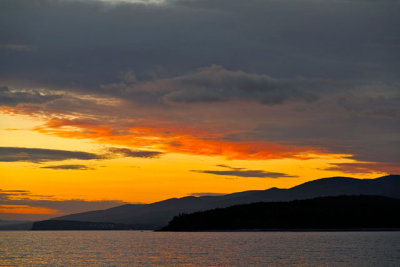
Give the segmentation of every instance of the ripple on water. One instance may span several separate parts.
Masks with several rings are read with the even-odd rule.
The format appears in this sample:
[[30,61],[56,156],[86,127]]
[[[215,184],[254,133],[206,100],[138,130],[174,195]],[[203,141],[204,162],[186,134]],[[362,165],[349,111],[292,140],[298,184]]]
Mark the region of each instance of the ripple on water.
[[223,232],[177,233],[142,231],[4,231],[0,233],[0,266],[40,266],[46,265],[69,266],[73,265],[112,266],[140,265],[187,266],[191,265],[214,266],[248,266],[252,265],[307,266],[341,266],[345,265],[360,266],[400,266],[400,232]]

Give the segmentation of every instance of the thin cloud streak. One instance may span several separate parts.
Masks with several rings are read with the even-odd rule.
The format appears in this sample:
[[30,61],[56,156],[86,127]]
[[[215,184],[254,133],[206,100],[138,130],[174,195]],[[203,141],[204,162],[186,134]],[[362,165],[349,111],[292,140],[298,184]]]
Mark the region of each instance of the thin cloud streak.
[[119,155],[124,157],[143,158],[157,158],[164,154],[163,152],[157,151],[137,150],[133,150],[126,148],[109,148],[108,150],[110,153]]
[[[165,153],[158,151],[134,150],[123,148],[111,148],[107,149],[107,153],[102,154],[98,154],[86,152],[50,149],[36,148],[12,147],[0,147],[0,162],[25,162],[40,163],[52,161],[74,160],[104,160],[114,158],[126,157],[141,158],[157,158]],[[85,165],[67,165],[45,166],[40,168],[54,169],[75,170],[90,170],[91,168]]]
[[93,170],[94,168],[89,167],[85,165],[56,165],[52,166],[48,166],[40,167],[44,169],[62,170]]
[[61,161],[70,159],[87,160],[102,159],[102,156],[95,154],[86,152],[74,151],[60,150],[50,149],[32,148],[10,147],[0,147],[0,162],[19,162],[23,161],[28,162],[38,163],[50,161]]
[[262,170],[248,170],[244,168],[236,168],[225,165],[217,165],[217,166],[230,169],[231,170],[223,170],[225,171],[217,170],[192,170],[192,172],[211,174],[223,176],[231,176],[245,178],[293,178],[298,176],[292,176],[284,173],[274,172],[270,172]]

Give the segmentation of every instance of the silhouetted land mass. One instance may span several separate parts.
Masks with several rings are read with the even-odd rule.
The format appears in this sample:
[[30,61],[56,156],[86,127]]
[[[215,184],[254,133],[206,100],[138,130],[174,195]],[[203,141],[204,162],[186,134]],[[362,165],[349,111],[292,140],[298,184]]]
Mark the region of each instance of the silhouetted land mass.
[[66,220],[46,220],[33,223],[32,230],[130,230],[134,228],[130,225],[122,224],[96,222],[71,221]]
[[334,229],[338,230],[343,229],[396,229],[400,230],[400,217],[398,213],[400,209],[400,199],[389,198],[378,196],[337,196],[333,197],[326,197],[304,200],[299,200],[287,202],[266,202],[248,204],[197,212],[190,214],[182,214],[174,217],[166,227],[162,228],[162,231],[196,231],[219,230],[296,230],[319,229],[323,230]]
[[324,178],[304,183],[289,189],[283,189],[273,188],[265,190],[261,190],[247,191],[219,196],[209,196],[197,197],[191,196],[180,198],[174,198],[150,204],[128,204],[104,210],[99,210],[74,214],[55,218],[52,220],[67,220],[93,222],[106,222],[119,223],[133,225],[140,225],[146,228],[137,228],[140,229],[157,229],[167,224],[174,216],[179,214],[211,209],[228,207],[234,205],[259,202],[276,202],[306,199],[327,196],[350,195],[376,195],[396,198],[400,198],[400,175],[390,175],[375,179],[359,179],[343,177]]

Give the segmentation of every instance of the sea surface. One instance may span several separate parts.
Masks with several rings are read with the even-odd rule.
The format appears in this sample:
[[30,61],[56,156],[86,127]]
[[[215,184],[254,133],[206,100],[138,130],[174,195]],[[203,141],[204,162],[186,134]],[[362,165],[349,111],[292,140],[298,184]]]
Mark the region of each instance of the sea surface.
[[0,231],[0,266],[7,266],[158,266],[309,266],[400,266],[400,232],[197,232],[191,233],[183,232],[179,233],[142,231]]

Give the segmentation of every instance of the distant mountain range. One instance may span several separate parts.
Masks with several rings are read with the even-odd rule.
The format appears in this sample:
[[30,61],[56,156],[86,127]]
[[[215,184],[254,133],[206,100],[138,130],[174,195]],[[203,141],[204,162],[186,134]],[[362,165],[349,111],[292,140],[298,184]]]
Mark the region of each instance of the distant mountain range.
[[104,210],[99,210],[68,215],[51,219],[55,220],[110,223],[131,225],[134,229],[158,229],[166,224],[175,216],[182,213],[187,213],[218,208],[222,208],[240,204],[260,202],[277,202],[308,199],[327,196],[354,195],[372,195],[389,197],[394,198],[400,198],[400,175],[390,175],[374,179],[359,179],[344,177],[339,177],[325,178],[307,182],[289,189],[284,189],[274,188],[263,190],[247,191],[219,196],[207,196],[197,197],[191,196],[180,198],[174,198],[150,204],[128,204]]
[[197,212],[190,214],[182,214],[174,217],[167,226],[160,230],[165,231],[184,231],[259,230],[356,230],[400,230],[400,218],[397,213],[400,209],[400,199],[390,198],[379,196],[363,196],[339,196],[325,197],[303,200],[298,200],[287,202],[263,202],[238,205],[229,207]]

